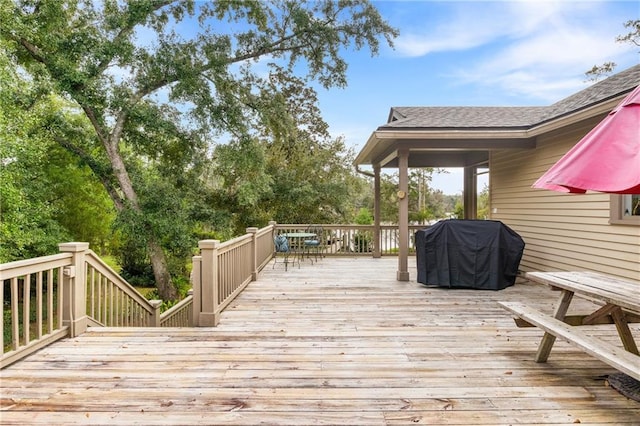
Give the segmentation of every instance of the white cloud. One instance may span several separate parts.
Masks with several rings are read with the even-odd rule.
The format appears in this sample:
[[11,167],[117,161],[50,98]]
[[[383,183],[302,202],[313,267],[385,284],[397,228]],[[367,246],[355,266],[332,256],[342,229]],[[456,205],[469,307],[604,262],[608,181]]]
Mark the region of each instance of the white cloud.
[[493,87],[501,92],[529,97],[545,103],[554,102],[565,96],[586,86],[584,72],[594,66],[608,61],[637,63],[637,48],[629,44],[615,43],[615,37],[625,31],[622,22],[629,17],[611,15],[611,9],[601,7],[604,3],[593,1],[588,2],[566,1],[513,1],[492,3],[487,2],[461,3],[454,7],[454,12],[445,17],[446,24],[427,25],[420,31],[413,31],[401,36],[397,43],[399,54],[415,57],[437,52],[463,51],[466,56],[464,69],[445,70],[460,85],[474,85],[482,87]]
[[496,2],[454,3],[446,11],[447,15],[434,15],[434,20],[430,22],[427,15],[418,29],[414,28],[400,34],[396,42],[396,49],[402,56],[423,56],[431,53],[458,50],[467,50],[500,40],[524,37],[535,31],[547,22],[563,8],[567,8],[566,3],[548,2]]
[[[556,101],[565,94],[585,87],[585,71],[596,65],[626,55],[633,55],[632,48],[615,43],[609,33],[601,30],[587,31],[583,28],[558,26],[546,31],[542,31],[528,38],[519,40],[496,51],[491,58],[483,58],[474,64],[474,74],[467,73],[463,82],[487,85],[496,85],[510,91],[547,101]],[[557,76],[564,75],[564,79]]]

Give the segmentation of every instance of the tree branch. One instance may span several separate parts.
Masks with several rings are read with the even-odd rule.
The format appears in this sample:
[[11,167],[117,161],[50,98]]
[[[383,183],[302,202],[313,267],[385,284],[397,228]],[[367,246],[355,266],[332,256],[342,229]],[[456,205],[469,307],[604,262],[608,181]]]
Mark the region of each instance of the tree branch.
[[[233,57],[226,61],[227,65],[245,61],[251,59],[255,59],[267,54],[283,52],[298,49],[304,47],[309,46],[309,42],[291,46],[281,46],[286,42],[309,32],[309,30],[304,30],[284,36],[277,40],[262,47],[255,51]],[[164,78],[147,85],[143,88],[131,98],[131,105],[134,105],[143,98],[157,90],[175,82],[179,81],[179,76],[168,78]],[[215,64],[210,62],[198,67],[194,68],[195,73],[199,75],[213,68]]]
[[85,162],[92,171],[98,178],[114,203],[118,211],[124,210],[124,202],[118,192],[109,176],[106,172],[103,166],[102,166],[90,155],[86,153],[83,149],[63,138],[55,135],[53,137],[58,144],[70,152],[78,156],[81,160]]
[[[112,45],[116,44],[125,38],[132,33],[134,27],[142,22],[142,18],[145,18],[154,12],[172,3],[176,3],[176,0],[170,0],[166,1],[162,1],[152,2],[153,7],[149,10],[149,14],[136,20],[133,20],[126,25],[125,27],[121,28],[117,35],[111,40],[110,44]],[[95,75],[100,75],[109,65],[113,59],[114,55],[112,54],[101,61],[98,65],[96,69]]]

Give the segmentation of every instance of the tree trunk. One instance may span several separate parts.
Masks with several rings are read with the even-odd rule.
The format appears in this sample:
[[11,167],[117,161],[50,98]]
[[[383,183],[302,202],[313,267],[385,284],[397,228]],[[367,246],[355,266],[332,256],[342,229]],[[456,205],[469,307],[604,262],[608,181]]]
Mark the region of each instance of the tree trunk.
[[[165,255],[160,245],[157,241],[155,235],[149,235],[147,247],[159,295],[164,301],[177,300],[177,292],[172,282]],[[118,150],[119,131],[114,131],[110,137],[109,141],[105,141],[104,145],[115,176],[118,182],[121,191],[124,198],[136,212],[141,212],[137,196],[121,156]],[[124,204],[121,202],[119,203],[114,200],[116,206]]]
[[149,255],[151,262],[158,291],[161,298],[166,301],[171,300],[177,300],[178,296],[177,291],[171,280],[171,278],[164,253],[161,246],[153,238],[148,244]]

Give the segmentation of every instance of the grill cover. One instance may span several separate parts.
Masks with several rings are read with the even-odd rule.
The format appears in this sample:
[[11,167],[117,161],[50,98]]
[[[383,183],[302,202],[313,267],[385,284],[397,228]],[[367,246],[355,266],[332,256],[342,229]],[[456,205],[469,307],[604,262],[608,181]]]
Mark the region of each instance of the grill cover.
[[499,221],[475,220],[443,220],[426,229],[417,231],[415,236],[418,277],[418,283],[453,288],[470,288],[490,290],[499,290],[514,284],[525,243],[518,234]]

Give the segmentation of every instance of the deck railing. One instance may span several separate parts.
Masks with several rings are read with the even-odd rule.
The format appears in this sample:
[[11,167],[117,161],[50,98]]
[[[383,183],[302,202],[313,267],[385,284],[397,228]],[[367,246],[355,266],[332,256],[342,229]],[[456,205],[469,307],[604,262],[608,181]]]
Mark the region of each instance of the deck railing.
[[[322,232],[320,249],[323,255],[328,256],[370,256],[374,250],[374,235],[375,229],[374,225],[332,224],[313,225],[301,224],[277,224],[275,233],[302,232],[309,228],[322,228]],[[397,255],[399,243],[399,229],[397,225],[381,225],[380,230],[380,239],[379,243],[380,255]],[[410,225],[409,230],[410,237],[409,246],[409,251],[415,254],[415,244],[413,236],[417,230],[424,229],[426,225]]]
[[89,325],[97,326],[122,327],[137,327],[160,326],[160,306],[162,302],[158,300],[149,301],[105,263],[92,251],[88,250],[85,256],[87,285],[87,313]]
[[160,327],[189,327],[194,325],[193,320],[193,290],[189,290],[189,293],[186,298],[182,300],[172,307],[160,315]]
[[198,243],[202,255],[193,257],[193,269],[194,311],[193,315],[194,325],[201,326],[214,326],[218,324],[221,313],[232,300],[252,281],[257,279],[258,272],[272,259],[274,252],[273,240],[275,225],[272,223],[263,229],[253,228],[247,228],[247,234],[225,242],[221,242],[217,240],[203,240]]
[[[0,366],[5,366],[61,338],[78,335],[84,332],[88,326],[160,326],[160,301],[148,301],[88,248],[89,243],[65,243],[59,245],[60,254],[13,262],[0,265],[0,296],[3,301],[3,315],[0,323],[3,333],[1,342],[2,354]],[[10,309],[6,310],[6,304],[10,304]]]
[[[3,332],[1,343],[2,351],[1,367],[3,367],[67,335],[69,326],[64,323],[63,298],[63,285],[65,273],[72,264],[73,255],[68,252],[59,254],[13,262],[0,265],[0,296],[3,302],[3,315],[0,322]],[[10,305],[10,310],[6,310],[6,305]]]
[[[90,326],[137,327],[216,326],[221,313],[238,294],[252,281],[257,279],[259,271],[270,262],[274,255],[274,235],[284,232],[304,231],[309,225],[291,225],[271,223],[263,229],[248,228],[246,234],[228,241],[204,240],[199,242],[200,255],[193,258],[192,291],[186,298],[160,315],[160,301],[149,301],[90,250],[88,243],[60,243],[60,254],[13,262],[0,265],[0,297],[3,301],[3,314],[0,325],[3,329],[1,368],[63,337],[80,335]],[[374,227],[370,225],[322,225],[322,254],[329,256],[371,255],[374,248]],[[398,228],[394,226],[382,226],[380,234],[380,255],[396,255],[398,244]],[[410,250],[414,250],[414,241],[410,238]],[[411,231],[422,227],[414,226]]]

